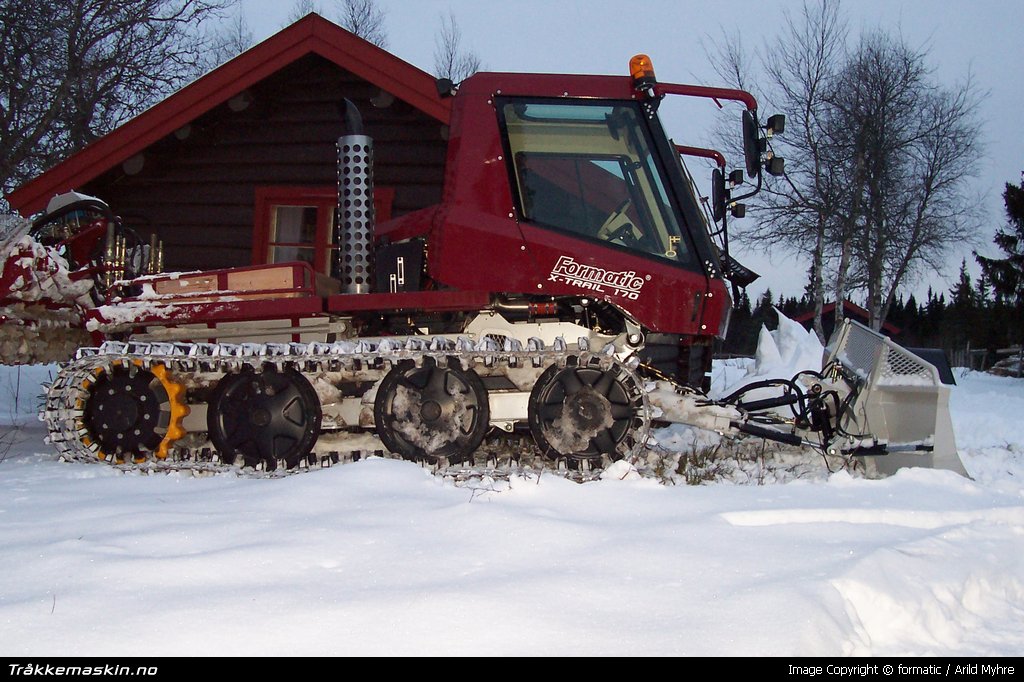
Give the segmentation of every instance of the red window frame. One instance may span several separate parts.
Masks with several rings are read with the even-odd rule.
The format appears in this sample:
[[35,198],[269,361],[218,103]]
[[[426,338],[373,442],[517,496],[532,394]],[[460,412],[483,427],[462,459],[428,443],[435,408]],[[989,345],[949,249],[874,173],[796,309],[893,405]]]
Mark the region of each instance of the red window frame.
[[[332,242],[332,235],[337,199],[336,188],[332,186],[267,186],[256,188],[252,253],[252,265],[270,264],[270,245],[285,245],[303,247],[313,246],[314,252],[313,269],[324,274],[330,274],[331,264],[330,254],[335,248]],[[284,243],[270,240],[274,208],[279,206],[311,206],[317,209],[316,234],[313,243]],[[376,187],[374,191],[374,205],[377,222],[385,222],[391,218],[395,190],[391,187]]]

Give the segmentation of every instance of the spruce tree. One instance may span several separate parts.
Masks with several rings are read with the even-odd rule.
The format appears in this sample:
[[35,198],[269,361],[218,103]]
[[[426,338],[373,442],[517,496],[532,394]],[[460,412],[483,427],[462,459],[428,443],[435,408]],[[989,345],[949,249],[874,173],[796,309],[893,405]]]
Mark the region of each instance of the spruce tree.
[[1022,187],[1007,183],[1003,196],[1007,216],[1009,224],[995,235],[994,242],[1005,254],[1004,259],[989,258],[975,255],[996,297],[1002,297],[1007,303],[1021,305],[1024,301],[1024,191]]
[[975,254],[993,293],[992,320],[1000,330],[992,335],[997,339],[1005,339],[1007,345],[1024,343],[1024,190],[1021,185],[1006,184],[1003,196],[1008,224],[995,235],[994,242],[1005,254],[1005,258],[988,258]]
[[943,333],[944,341],[944,347],[950,348],[955,351],[965,348],[972,340],[972,331],[975,327],[977,293],[964,260],[961,265],[958,282],[949,290],[950,298],[950,303],[947,311]]

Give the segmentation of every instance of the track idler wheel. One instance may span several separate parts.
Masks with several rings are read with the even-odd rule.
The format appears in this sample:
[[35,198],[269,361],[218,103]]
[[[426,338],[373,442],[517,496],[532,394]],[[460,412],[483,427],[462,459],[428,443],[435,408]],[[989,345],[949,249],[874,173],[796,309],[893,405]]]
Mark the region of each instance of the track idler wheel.
[[182,401],[184,387],[172,380],[163,365],[155,365],[149,370],[143,369],[140,362],[121,361],[108,368],[97,369],[85,387],[88,391],[83,412],[83,424],[87,434],[82,437],[83,444],[93,449],[99,459],[122,463],[130,459],[136,463],[143,463],[152,453],[159,459],[165,459],[173,443],[184,435],[182,420],[190,410]]
[[214,390],[208,409],[208,429],[210,438],[224,463],[234,463],[240,455],[246,466],[255,467],[261,465],[267,472],[276,469],[279,461],[284,461],[289,469],[298,466],[310,453],[318,438],[322,416],[319,398],[309,381],[292,368],[281,371],[268,367],[259,373],[248,367],[240,373],[225,375]]
[[451,462],[464,461],[479,447],[489,428],[489,403],[486,389],[477,374],[471,370],[463,370],[456,359],[449,359],[445,366],[441,366],[432,358],[426,358],[418,368],[413,361],[403,361],[388,373],[379,386],[374,406],[375,428],[384,445],[391,451],[408,459],[434,461],[444,458]]
[[573,357],[565,367],[551,366],[542,375],[532,390],[528,406],[529,428],[542,454],[552,459],[565,458],[572,460],[598,460],[605,456],[617,460],[632,453],[634,449],[646,436],[643,388],[636,376],[616,363],[602,369],[600,359],[596,357],[584,363],[573,364]]

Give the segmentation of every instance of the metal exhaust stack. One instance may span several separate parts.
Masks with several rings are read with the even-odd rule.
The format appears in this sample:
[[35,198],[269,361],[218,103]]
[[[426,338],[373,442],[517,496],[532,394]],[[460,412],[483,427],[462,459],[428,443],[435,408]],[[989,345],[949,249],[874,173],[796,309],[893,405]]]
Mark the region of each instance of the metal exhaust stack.
[[346,98],[346,110],[345,114],[347,134],[337,139],[338,199],[335,226],[335,242],[338,246],[333,275],[341,282],[342,292],[348,294],[371,293],[373,278],[373,229],[374,225],[373,178],[373,139],[363,133],[362,119],[355,105]]

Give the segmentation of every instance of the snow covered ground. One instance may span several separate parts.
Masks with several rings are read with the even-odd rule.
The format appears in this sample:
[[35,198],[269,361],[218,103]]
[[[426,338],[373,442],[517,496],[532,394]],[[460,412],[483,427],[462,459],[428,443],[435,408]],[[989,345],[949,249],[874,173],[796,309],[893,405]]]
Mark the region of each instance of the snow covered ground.
[[[886,480],[865,480],[844,472],[830,474],[816,455],[800,455],[799,477],[733,476],[702,486],[664,485],[649,479],[608,479],[581,485],[550,475],[460,486],[434,476],[415,464],[377,458],[281,479],[123,474],[105,466],[60,463],[43,443],[33,400],[47,369],[0,372],[0,399],[12,444],[0,466],[0,655],[123,655],[477,654],[492,655],[1021,655],[1024,642],[1024,380],[961,373],[951,401],[958,445],[973,482],[946,471],[906,470]],[[660,435],[666,447],[686,440],[679,431]],[[722,377],[741,371],[736,363],[718,367]]]

